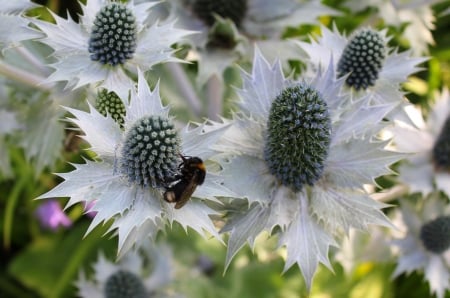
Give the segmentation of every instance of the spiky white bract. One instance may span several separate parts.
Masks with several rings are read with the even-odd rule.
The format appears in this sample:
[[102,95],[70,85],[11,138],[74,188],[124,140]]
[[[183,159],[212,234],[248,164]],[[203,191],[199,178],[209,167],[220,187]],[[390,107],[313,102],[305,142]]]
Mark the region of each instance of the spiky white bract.
[[[286,270],[294,264],[298,263],[309,289],[319,261],[331,269],[328,257],[329,246],[336,246],[335,238],[348,233],[351,228],[366,229],[369,224],[391,226],[388,220],[380,210],[386,206],[372,200],[362,188],[363,184],[372,184],[375,177],[389,173],[388,165],[400,159],[402,155],[384,150],[386,143],[378,141],[375,137],[377,131],[367,130],[371,126],[382,128],[381,120],[393,108],[388,105],[368,105],[368,99],[356,101],[351,105],[342,107],[342,98],[339,94],[344,79],[336,80],[333,63],[315,77],[301,82],[295,82],[284,77],[279,61],[271,66],[257,49],[253,64],[252,74],[242,71],[243,87],[237,92],[241,100],[240,104],[241,112],[234,114],[234,124],[224,135],[219,147],[223,152],[228,154],[227,162],[223,163],[223,173],[224,185],[236,193],[237,200],[246,199],[249,203],[242,208],[229,213],[230,220],[221,231],[230,233],[226,263],[227,267],[232,258],[247,241],[253,247],[255,238],[263,231],[279,234],[280,246],[287,246]],[[313,185],[305,185],[299,191],[286,185],[272,174],[264,155],[265,145],[268,135],[268,120],[274,100],[287,88],[299,84],[307,84],[316,90],[326,103],[331,123],[331,137],[328,156],[325,160],[323,173]],[[289,139],[284,146],[288,146],[295,140]]]
[[76,286],[78,290],[78,296],[85,298],[101,298],[105,297],[105,285],[110,277],[119,272],[125,272],[133,274],[140,279],[146,290],[148,295],[152,297],[165,297],[164,290],[173,279],[174,273],[172,256],[169,246],[152,244],[145,242],[138,250],[129,251],[123,258],[116,262],[109,261],[103,254],[99,254],[98,260],[93,266],[94,274],[92,278],[88,278],[84,272],[80,271]]
[[[400,165],[398,169],[399,174],[398,179],[409,187],[412,192],[420,192],[425,196],[431,192],[437,190],[444,191],[450,198],[450,173],[448,169],[440,169],[434,164],[433,155],[433,150],[444,128],[446,122],[450,116],[450,96],[448,90],[444,89],[437,99],[428,116],[425,120],[421,110],[411,105],[404,108],[406,113],[410,119],[400,120],[395,121],[395,126],[389,129],[393,136],[393,142],[397,149],[403,152],[411,153],[406,158],[405,162]],[[448,135],[448,130],[443,133]]]
[[90,36],[94,29],[94,22],[99,11],[107,5],[114,2],[107,0],[89,0],[85,5],[81,4],[83,13],[78,24],[71,19],[64,19],[51,12],[56,24],[38,20],[34,22],[47,36],[41,41],[54,49],[53,55],[58,61],[51,65],[55,70],[49,77],[47,81],[67,81],[67,87],[72,89],[88,84],[96,84],[116,93],[121,97],[126,97],[128,90],[132,88],[132,83],[126,74],[127,70],[135,73],[138,66],[143,72],[149,70],[153,65],[164,62],[180,62],[180,60],[172,56],[174,49],[170,47],[192,32],[175,28],[173,22],[161,25],[156,21],[150,25],[146,24],[148,12],[157,2],[148,2],[135,5],[133,1],[129,1],[123,6],[131,12],[135,19],[136,33],[135,47],[133,55],[122,64],[112,66],[91,59],[89,48]]
[[[139,71],[137,91],[132,89],[130,103],[126,103],[126,114],[124,126],[124,132],[120,127],[110,116],[104,117],[91,106],[89,112],[68,108],[66,109],[76,117],[68,119],[78,126],[85,134],[83,138],[91,145],[91,149],[97,156],[97,160],[93,161],[87,160],[85,164],[74,164],[75,170],[69,173],[59,174],[65,181],[38,198],[63,197],[71,197],[66,207],[83,201],[95,203],[90,212],[97,212],[89,228],[88,233],[96,226],[113,218],[110,230],[117,230],[119,241],[119,254],[123,253],[141,238],[147,236],[154,237],[158,231],[162,230],[167,223],[177,222],[185,228],[190,227],[204,236],[208,233],[220,239],[213,223],[208,216],[217,213],[197,199],[193,199],[180,209],[174,209],[173,205],[163,200],[162,194],[165,189],[160,185],[155,187],[148,184],[144,185],[129,180],[120,167],[124,153],[122,149],[129,131],[135,129],[133,125],[145,117],[154,116],[169,118],[169,108],[163,106],[160,99],[158,85],[152,92],[145,80],[143,73]],[[231,193],[217,182],[217,176],[209,168],[208,161],[216,152],[213,148],[214,144],[224,131],[228,128],[228,124],[206,122],[191,129],[189,125],[179,131],[180,145],[180,154],[199,157],[205,161],[208,173],[202,186],[198,188],[193,197],[215,200],[215,196],[225,196]]]
[[[411,51],[406,51],[399,54],[396,49],[388,49],[381,69],[378,74],[378,78],[375,82],[375,85],[359,91],[354,90],[353,97],[361,97],[365,96],[369,93],[372,98],[372,102],[376,104],[383,104],[390,103],[396,105],[400,104],[403,98],[403,94],[400,89],[402,83],[405,83],[410,75],[421,69],[417,66],[428,59],[426,58],[411,57]],[[314,73],[321,67],[329,65],[331,56],[337,67],[337,64],[351,38],[356,35],[359,31],[348,38],[340,33],[335,25],[331,30],[322,25],[321,30],[321,36],[316,39],[312,38],[309,43],[300,41],[296,42],[307,55],[309,60],[308,65],[308,71]],[[387,43],[390,38],[386,36],[386,29],[377,33],[383,40],[387,48]]]
[[15,45],[21,41],[42,37],[42,34],[29,26],[30,20],[23,16],[22,14],[27,10],[37,6],[37,5],[27,0],[7,1],[9,0],[0,0],[0,50]]
[[450,288],[450,248],[440,253],[434,253],[426,249],[421,238],[421,230],[423,226],[439,217],[446,216],[447,218],[450,214],[449,205],[440,197],[439,193],[433,193],[419,202],[415,205],[407,200],[402,200],[400,209],[397,213],[393,222],[400,230],[395,233],[396,239],[393,240],[393,245],[400,249],[397,262],[397,266],[393,274],[393,278],[405,273],[409,274],[414,271],[423,271],[425,278],[429,283],[431,292],[434,292],[438,298],[443,298]]
[[267,57],[282,57],[287,60],[300,58],[292,48],[291,44],[281,37],[286,27],[290,26],[294,27],[303,24],[317,24],[319,16],[330,15],[338,15],[339,12],[316,1],[308,1],[286,0],[276,1],[254,0],[241,1],[246,3],[245,13],[240,23],[235,25],[238,30],[238,42],[233,48],[207,47],[209,40],[208,36],[211,32],[211,28],[196,15],[194,7],[196,0],[175,0],[170,2],[171,8],[169,18],[177,20],[177,24],[184,28],[198,32],[199,33],[189,36],[188,41],[192,48],[190,56],[199,61],[199,71],[198,84],[204,84],[212,75],[222,76],[224,70],[240,59],[247,58],[248,54],[253,52],[253,47],[255,43]]
[[368,232],[364,232],[353,230],[350,232],[349,237],[344,238],[340,244],[340,248],[335,256],[335,260],[343,267],[345,272],[350,275],[366,264],[369,263],[391,263],[395,262],[392,250],[391,239],[381,227],[377,226],[371,226]]

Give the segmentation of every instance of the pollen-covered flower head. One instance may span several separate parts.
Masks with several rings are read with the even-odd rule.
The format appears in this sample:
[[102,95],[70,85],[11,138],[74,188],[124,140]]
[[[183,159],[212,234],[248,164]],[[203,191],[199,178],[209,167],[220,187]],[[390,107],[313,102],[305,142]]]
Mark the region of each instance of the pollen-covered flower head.
[[366,229],[368,224],[391,226],[381,211],[384,205],[372,200],[363,189],[363,184],[372,184],[374,178],[389,172],[388,165],[400,158],[399,154],[385,151],[386,142],[378,141],[376,135],[383,126],[382,119],[393,108],[389,105],[369,105],[369,99],[357,100],[351,105],[343,107],[339,91],[346,78],[336,79],[336,74],[332,63],[314,77],[296,81],[284,77],[279,61],[271,66],[257,49],[255,53],[252,74],[242,71],[243,87],[239,92],[241,112],[235,113],[233,126],[225,133],[219,148],[227,155],[223,173],[224,185],[237,194],[236,198],[247,199],[250,208],[230,208],[228,215],[231,219],[221,232],[230,232],[226,265],[247,240],[252,245],[255,238],[263,230],[278,234],[281,246],[287,247],[286,270],[295,263],[299,265],[309,287],[319,261],[331,268],[328,258],[329,245],[336,245],[335,238],[349,232],[349,228]]
[[430,283],[430,291],[435,293],[438,298],[442,298],[450,288],[450,211],[446,202],[448,198],[443,198],[439,192],[435,192],[414,204],[405,199],[401,201],[401,208],[395,221],[396,226],[400,227],[393,244],[399,248],[397,267],[392,277],[396,277],[403,273],[410,273],[413,271],[423,271],[425,278]]
[[[138,239],[148,236],[155,236],[158,231],[164,229],[164,225],[176,221],[186,228],[190,227],[202,234],[206,232],[218,237],[216,230],[208,215],[216,213],[197,198],[213,200],[215,195],[227,195],[231,193],[218,184],[214,172],[209,170],[209,158],[216,152],[212,147],[223,131],[227,129],[227,125],[210,122],[206,122],[193,128],[189,125],[181,129],[177,127],[167,108],[162,105],[157,85],[152,92],[146,83],[143,73],[139,72],[138,90],[132,89],[130,100],[122,99],[125,103],[125,112],[123,125],[113,119],[108,112],[105,117],[91,106],[89,112],[66,108],[76,118],[68,118],[84,132],[83,138],[91,145],[91,150],[97,155],[94,161],[87,160],[85,164],[76,164],[73,172],[58,175],[66,180],[39,198],[70,197],[67,207],[81,201],[96,202],[90,211],[96,212],[88,232],[101,223],[114,219],[110,230],[116,230],[119,238],[119,253],[128,250]],[[165,201],[162,196],[168,188],[182,178],[181,155],[198,157],[205,162],[207,175],[203,184],[197,187],[192,199],[181,209],[174,209],[173,204]]]
[[171,282],[174,276],[172,256],[169,248],[163,245],[154,245],[144,242],[144,244],[137,249],[129,252],[116,262],[109,261],[103,254],[100,254],[98,260],[93,266],[94,274],[91,278],[87,278],[83,272],[80,272],[76,285],[78,289],[78,296],[85,298],[134,298],[165,297],[165,293]]
[[403,97],[399,86],[406,81],[409,75],[420,69],[416,66],[426,60],[425,58],[412,58],[409,51],[400,53],[388,47],[388,38],[385,30],[379,31],[370,27],[359,29],[348,38],[340,34],[335,26],[332,31],[322,26],[322,36],[309,42],[298,42],[299,46],[305,51],[309,59],[308,71],[313,73],[321,67],[329,64],[331,56],[335,63],[338,77],[345,77],[345,89],[354,90],[355,96],[362,97],[368,93],[372,93],[372,101],[379,104],[388,103],[396,104],[400,103]]
[[419,109],[412,106],[405,107],[405,110],[410,119],[409,121],[403,121],[397,120],[394,127],[390,129],[393,135],[394,145],[403,152],[411,153],[402,164],[398,168],[399,175],[398,179],[410,187],[411,192],[420,192],[425,196],[431,192],[438,190],[444,191],[450,198],[450,98],[448,90],[444,89],[441,94],[436,97],[436,101],[426,120]]
[[125,3],[119,1],[99,0],[88,0],[86,5],[82,5],[83,14],[80,18],[79,25],[70,19],[64,19],[52,13],[56,24],[35,20],[36,25],[47,35],[42,41],[54,49],[53,55],[58,61],[51,65],[55,70],[47,81],[67,81],[68,88],[76,88],[90,83],[99,84],[110,91],[114,91],[122,97],[126,96],[131,84],[126,74],[127,70],[136,73],[137,66],[144,71],[161,62],[178,61],[178,59],[172,56],[174,50],[171,46],[192,32],[174,28],[174,23],[159,24],[158,21],[152,21],[150,25],[146,23],[149,9],[158,3],[148,3],[136,4],[132,1]]

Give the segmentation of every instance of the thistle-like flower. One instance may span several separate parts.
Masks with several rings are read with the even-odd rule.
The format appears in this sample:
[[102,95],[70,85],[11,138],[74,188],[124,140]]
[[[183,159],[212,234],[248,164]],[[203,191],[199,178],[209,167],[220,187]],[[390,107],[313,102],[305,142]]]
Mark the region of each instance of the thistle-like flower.
[[256,235],[265,230],[279,235],[279,244],[287,248],[286,270],[297,262],[309,288],[319,261],[331,269],[328,257],[329,246],[336,246],[335,237],[348,232],[350,228],[366,229],[369,224],[390,225],[389,221],[380,210],[384,205],[369,198],[362,185],[373,183],[374,178],[389,172],[388,165],[400,159],[400,155],[384,149],[387,143],[376,139],[376,134],[383,125],[380,121],[392,109],[390,105],[368,105],[368,99],[355,101],[352,105],[342,107],[339,91],[346,78],[335,79],[335,72],[333,64],[310,80],[295,82],[285,78],[279,62],[271,66],[260,53],[256,51],[251,75],[243,71],[243,89],[238,91],[242,113],[235,113],[235,123],[224,135],[220,148],[229,155],[223,169],[224,185],[236,193],[238,198],[248,199],[248,204],[232,204],[229,214],[230,220],[221,231],[230,233],[226,265],[247,241],[253,246]]
[[117,262],[113,262],[109,261],[101,254],[93,267],[94,271],[94,275],[92,279],[88,279],[84,273],[80,272],[76,285],[78,289],[79,296],[85,298],[101,298],[106,297],[129,298],[166,297],[165,290],[169,285],[173,278],[174,273],[170,248],[160,245],[154,245],[144,242],[140,249],[129,252]]
[[425,121],[420,110],[412,106],[405,107],[406,114],[410,117],[409,121],[403,121],[397,120],[394,127],[390,129],[393,135],[394,145],[403,152],[413,153],[407,156],[405,162],[400,165],[398,169],[399,175],[398,179],[409,187],[412,192],[420,192],[425,196],[431,192],[438,190],[444,191],[450,199],[450,98],[448,90],[445,89],[437,98],[436,102]]
[[401,201],[401,210],[400,214],[395,221],[396,226],[401,227],[400,236],[392,243],[400,248],[397,267],[392,277],[396,277],[403,273],[410,273],[416,270],[424,272],[426,280],[429,282],[431,292],[434,292],[438,298],[443,298],[445,294],[450,288],[450,213],[449,207],[442,198],[437,191],[418,203],[418,207],[406,200]]
[[175,126],[167,107],[163,107],[160,99],[158,85],[152,92],[146,82],[143,74],[139,71],[137,91],[132,89],[130,102],[126,104],[123,128],[109,114],[105,117],[90,106],[90,112],[67,108],[75,117],[69,119],[86,134],[82,137],[91,145],[91,149],[97,156],[97,160],[75,165],[75,171],[59,175],[66,180],[39,198],[70,197],[67,207],[79,202],[96,202],[90,211],[97,212],[92,222],[88,232],[101,223],[113,219],[111,230],[116,229],[119,239],[119,253],[126,251],[139,239],[148,236],[154,236],[168,222],[178,222],[185,228],[190,227],[202,235],[206,232],[220,238],[209,216],[216,213],[202,202],[194,198],[181,209],[175,209],[172,204],[164,201],[163,194],[172,180],[180,174],[181,155],[200,157],[206,163],[207,173],[205,181],[194,193],[194,197],[214,200],[216,195],[226,195],[230,192],[217,183],[214,173],[209,170],[208,159],[216,153],[212,147],[221,134],[229,127],[225,124],[206,122],[192,129],[189,125],[180,131]]
[[347,39],[339,33],[336,27],[332,31],[322,26],[322,36],[316,41],[312,39],[310,43],[302,42],[297,43],[307,54],[309,58],[309,71],[314,72],[322,66],[328,65],[331,56],[336,64],[337,73],[340,77],[345,76],[346,87],[354,90],[355,96],[360,97],[368,93],[372,93],[372,102],[381,104],[388,103],[397,104],[401,102],[403,95],[400,89],[400,84],[404,83],[410,75],[419,70],[417,65],[425,61],[425,58],[412,58],[410,51],[399,53],[395,50],[389,49],[387,44],[389,39],[386,35],[386,30],[380,31],[369,28],[360,29]]
[[97,84],[111,91],[115,91],[120,97],[125,97],[132,86],[130,80],[126,74],[127,70],[136,73],[137,66],[144,71],[148,70],[154,65],[162,62],[175,61],[180,61],[172,55],[174,50],[171,46],[192,32],[174,28],[174,22],[161,25],[154,21],[150,26],[146,24],[149,9],[158,2],[135,4],[131,1],[126,3],[104,0],[88,0],[86,5],[82,5],[83,13],[78,24],[70,19],[63,19],[52,13],[55,24],[43,21],[35,21],[36,25],[47,35],[42,41],[54,49],[53,55],[58,61],[51,65],[56,70],[49,76],[48,81],[67,81],[68,88],[75,88],[92,83]]

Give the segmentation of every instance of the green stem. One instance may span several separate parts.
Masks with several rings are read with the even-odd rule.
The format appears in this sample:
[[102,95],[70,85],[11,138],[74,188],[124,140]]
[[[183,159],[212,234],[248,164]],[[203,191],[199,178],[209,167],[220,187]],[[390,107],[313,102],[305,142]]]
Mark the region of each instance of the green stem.
[[73,283],[74,276],[75,276],[84,260],[89,255],[93,248],[97,246],[99,242],[103,241],[102,235],[106,232],[106,228],[97,228],[89,234],[89,236],[83,239],[78,247],[75,251],[75,254],[72,254],[68,262],[65,266],[65,270],[60,277],[56,282],[52,292],[49,296],[49,298],[55,298],[62,297],[63,292],[66,290],[69,285]]
[[201,102],[198,96],[196,91],[184,70],[179,63],[166,63],[165,66],[172,76],[184,98],[185,98],[193,112],[197,117],[200,117],[202,112],[202,107]]
[[3,240],[5,249],[9,249],[11,244],[11,238],[13,223],[14,215],[14,211],[18,202],[20,196],[19,196],[22,191],[30,179],[28,175],[21,175],[18,182],[14,186],[6,202],[5,214],[4,219],[4,228],[3,233],[4,235]]

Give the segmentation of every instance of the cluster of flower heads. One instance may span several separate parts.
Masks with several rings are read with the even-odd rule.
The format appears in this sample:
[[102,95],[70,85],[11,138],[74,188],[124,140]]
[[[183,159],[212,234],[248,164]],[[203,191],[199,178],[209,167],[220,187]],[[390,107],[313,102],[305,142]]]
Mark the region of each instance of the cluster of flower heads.
[[[51,13],[54,23],[37,19],[30,20],[15,14],[33,6],[25,0],[5,11],[11,18],[20,18],[21,29],[15,40],[0,40],[3,49],[25,39],[37,38],[51,49],[51,57],[36,78],[46,93],[51,89],[73,91],[89,85],[96,99],[87,102],[87,110],[63,101],[64,110],[54,114],[58,117],[69,111],[68,122],[79,128],[95,157],[82,164],[74,164],[73,172],[57,174],[65,180],[39,198],[70,197],[66,208],[78,203],[89,204],[93,217],[88,233],[100,225],[111,221],[110,230],[118,236],[118,250],[124,264],[113,275],[101,273],[103,268],[115,268],[101,257],[93,285],[81,274],[78,284],[82,296],[95,298],[99,291],[109,297],[146,297],[152,288],[139,279],[137,250],[142,239],[153,238],[175,222],[206,237],[212,236],[222,241],[221,234],[229,234],[226,267],[246,243],[254,246],[256,237],[265,232],[278,238],[280,246],[286,249],[285,271],[297,263],[309,290],[319,262],[332,269],[328,250],[350,234],[352,229],[367,230],[370,225],[394,227],[383,210],[387,205],[372,198],[367,185],[374,185],[377,177],[392,174],[391,165],[401,160],[398,180],[412,192],[420,192],[424,197],[419,216],[410,202],[402,203],[401,213],[407,227],[405,236],[396,240],[401,256],[394,276],[417,269],[424,269],[432,290],[441,298],[449,287],[449,216],[445,201],[450,194],[450,104],[448,92],[444,91],[425,122],[418,112],[410,119],[403,117],[413,111],[412,106],[405,106],[401,86],[426,58],[412,58],[412,52],[400,52],[389,47],[387,33],[368,27],[356,31],[348,38],[340,34],[337,28],[321,27],[321,37],[307,42],[287,42],[281,39],[282,29],[289,25],[298,25],[299,16],[305,16],[304,23],[315,23],[321,14],[332,15],[337,12],[314,1],[302,3],[293,0],[273,1],[273,5],[261,0],[212,1],[200,0],[173,1],[162,5],[154,1],[132,1],[126,2],[87,0],[78,23]],[[176,44],[188,43],[199,58],[198,81],[202,84],[214,74],[219,75],[242,53],[253,56],[251,72],[241,70],[242,86],[236,90],[239,101],[231,120],[180,125],[161,100],[159,82],[151,89],[144,74],[158,63],[184,61],[174,56]],[[193,177],[184,176],[185,157],[201,157],[207,174],[198,188]],[[300,57],[307,67],[300,78],[285,76],[282,67],[290,57]],[[187,189],[193,192],[192,198],[181,209],[165,199],[169,188],[177,190],[177,195]],[[55,219],[44,224],[50,227],[70,225],[70,221],[62,216],[58,206],[52,201]],[[1,114],[12,119],[11,128],[17,128],[14,114],[0,109]],[[219,232],[213,220],[220,217],[224,224]],[[46,209],[39,209],[38,216],[45,217]],[[22,55],[30,49],[23,46]]]

